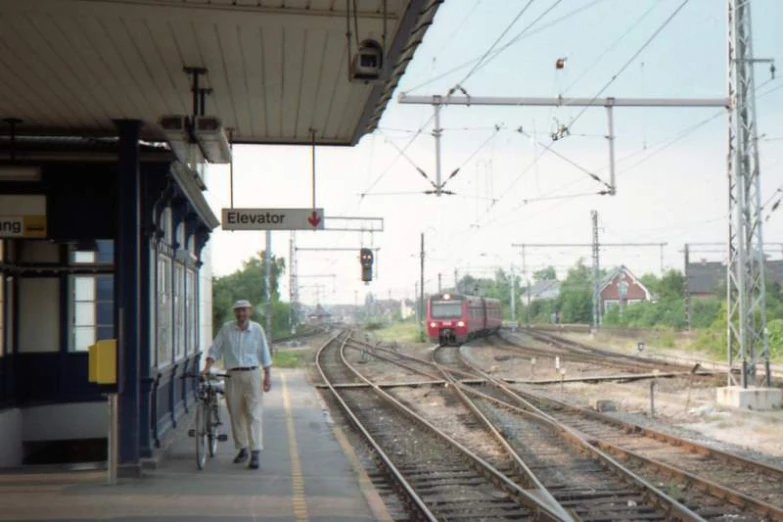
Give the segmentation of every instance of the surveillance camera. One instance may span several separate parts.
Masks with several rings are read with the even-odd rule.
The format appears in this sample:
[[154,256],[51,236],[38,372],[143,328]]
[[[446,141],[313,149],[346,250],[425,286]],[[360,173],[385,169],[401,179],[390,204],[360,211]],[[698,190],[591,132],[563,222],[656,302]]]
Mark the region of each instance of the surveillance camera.
[[367,83],[381,79],[381,75],[383,68],[383,48],[376,40],[366,39],[361,42],[357,53],[353,58],[351,70],[351,76],[353,80],[363,81]]

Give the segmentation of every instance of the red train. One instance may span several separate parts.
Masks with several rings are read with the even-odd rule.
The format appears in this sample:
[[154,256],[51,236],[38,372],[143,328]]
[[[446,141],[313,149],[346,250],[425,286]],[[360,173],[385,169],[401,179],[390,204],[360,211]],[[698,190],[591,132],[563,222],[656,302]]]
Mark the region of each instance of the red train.
[[426,308],[426,324],[428,336],[431,341],[443,344],[458,344],[478,336],[496,332],[502,326],[502,310],[501,303],[498,299],[484,298],[465,295],[444,293],[429,296]]

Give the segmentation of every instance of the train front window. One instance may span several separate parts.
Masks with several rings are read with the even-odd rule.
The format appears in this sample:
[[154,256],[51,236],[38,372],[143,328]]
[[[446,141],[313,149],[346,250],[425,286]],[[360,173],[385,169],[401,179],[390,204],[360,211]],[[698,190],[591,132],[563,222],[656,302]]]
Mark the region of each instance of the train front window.
[[457,301],[433,301],[431,307],[431,317],[435,319],[458,318],[462,316],[462,309],[461,302]]

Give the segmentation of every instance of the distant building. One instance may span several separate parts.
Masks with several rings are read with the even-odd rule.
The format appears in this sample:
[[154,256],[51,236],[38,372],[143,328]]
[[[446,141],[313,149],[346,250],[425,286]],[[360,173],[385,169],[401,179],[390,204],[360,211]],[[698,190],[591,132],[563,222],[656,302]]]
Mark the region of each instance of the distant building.
[[686,267],[686,282],[688,292],[692,298],[705,298],[716,297],[718,290],[725,286],[727,268],[725,263],[721,262],[708,262],[704,260],[694,263],[689,263]]
[[309,314],[307,318],[309,324],[323,324],[331,322],[331,314],[325,311],[322,306],[319,304],[315,307],[314,311]]
[[604,279],[599,288],[600,302],[601,309],[604,314],[613,307],[618,306],[625,306],[634,303],[653,300],[653,294],[624,266],[617,267]]
[[[723,262],[701,260],[687,265],[685,274],[688,292],[692,298],[701,298],[724,297],[726,282],[727,265]],[[765,276],[767,280],[779,284],[783,283],[783,260],[767,261],[765,263]]]

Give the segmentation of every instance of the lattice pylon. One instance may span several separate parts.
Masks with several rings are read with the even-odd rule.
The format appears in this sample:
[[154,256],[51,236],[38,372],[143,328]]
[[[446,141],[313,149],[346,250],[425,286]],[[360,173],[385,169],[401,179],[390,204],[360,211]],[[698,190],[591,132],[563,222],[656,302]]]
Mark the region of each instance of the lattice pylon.
[[[727,265],[727,345],[729,367],[728,384],[745,387],[757,384],[757,365],[764,364],[766,382],[769,386],[769,348],[766,323],[765,288],[759,161],[757,137],[750,9],[748,0],[728,0],[728,86],[731,105],[729,112],[729,140],[727,168],[729,181],[729,257]],[[733,373],[739,369],[739,383]]]

